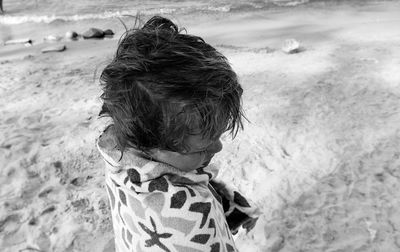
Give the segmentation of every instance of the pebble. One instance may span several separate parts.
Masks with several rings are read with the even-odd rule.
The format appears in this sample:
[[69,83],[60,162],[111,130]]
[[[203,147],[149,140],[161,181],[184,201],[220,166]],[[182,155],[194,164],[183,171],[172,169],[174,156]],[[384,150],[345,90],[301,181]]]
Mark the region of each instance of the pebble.
[[107,36],[113,36],[115,34],[111,29],[107,29],[104,31],[104,35]]
[[281,49],[282,49],[282,51],[288,54],[292,54],[300,52],[301,48],[300,49],[300,44],[297,40],[293,39],[288,39],[286,40],[285,40]]
[[101,38],[105,37],[103,36],[105,35],[103,30],[96,28],[91,28],[87,31],[85,31],[82,35],[84,39]]
[[65,35],[65,38],[75,40],[73,39],[77,39],[78,35],[78,33],[74,31],[67,31]]
[[59,45],[57,45],[46,47],[41,50],[42,53],[57,52],[61,52],[65,50],[66,50],[66,46],[63,44]]
[[61,40],[62,38],[61,36],[53,35],[49,35],[45,37],[44,40],[45,41],[53,42]]
[[23,39],[8,40],[3,44],[7,45],[18,44],[32,44],[33,41],[32,40],[28,38],[25,38]]

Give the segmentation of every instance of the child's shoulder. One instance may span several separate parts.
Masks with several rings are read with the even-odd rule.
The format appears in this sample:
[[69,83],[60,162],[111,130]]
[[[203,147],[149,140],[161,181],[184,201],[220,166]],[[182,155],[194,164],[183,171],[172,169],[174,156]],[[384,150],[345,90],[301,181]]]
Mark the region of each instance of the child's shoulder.
[[133,148],[128,148],[122,153],[118,147],[117,141],[115,138],[114,130],[113,126],[109,126],[101,133],[96,142],[97,149],[98,149],[102,157],[106,162],[109,165],[114,167],[114,169],[120,169],[124,167],[130,166],[139,167],[143,166],[151,160],[147,160],[142,152]]

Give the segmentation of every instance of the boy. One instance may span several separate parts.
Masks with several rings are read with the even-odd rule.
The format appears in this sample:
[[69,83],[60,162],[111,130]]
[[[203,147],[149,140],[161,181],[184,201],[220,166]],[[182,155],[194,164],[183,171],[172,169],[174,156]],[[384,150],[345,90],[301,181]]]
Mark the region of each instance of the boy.
[[112,123],[99,138],[97,145],[106,163],[106,185],[110,201],[117,252],[130,251],[176,251],[180,252],[201,251],[236,251],[231,232],[236,232],[241,225],[248,230],[254,227],[258,212],[238,193],[228,189],[224,184],[211,181],[216,175],[216,170],[209,163],[213,156],[223,148],[219,139],[222,133],[228,131],[234,136],[242,125],[241,95],[242,91],[236,76],[225,57],[199,37],[179,33],[177,26],[168,19],[156,16],[150,19],[142,28],[128,31],[120,41],[114,60],[102,71],[101,80],[103,91],[101,97],[104,103],[100,115],[112,117]]

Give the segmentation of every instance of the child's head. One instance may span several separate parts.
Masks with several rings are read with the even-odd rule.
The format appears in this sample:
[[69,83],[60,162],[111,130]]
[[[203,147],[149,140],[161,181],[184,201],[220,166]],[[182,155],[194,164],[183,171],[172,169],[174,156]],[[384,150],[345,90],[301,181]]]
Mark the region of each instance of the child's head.
[[158,150],[185,155],[191,154],[201,146],[193,146],[193,142],[208,143],[214,150],[221,149],[217,143],[221,134],[228,131],[234,136],[242,125],[242,118],[241,99],[242,89],[238,82],[237,77],[224,56],[199,37],[180,33],[177,26],[168,19],[156,16],[152,18],[140,29],[134,29],[127,31],[120,41],[114,59],[102,72],[101,79],[103,90],[101,97],[104,101],[101,114],[112,117],[113,123],[113,131],[119,148],[122,152],[127,148],[133,148],[141,150],[147,153],[153,153]]

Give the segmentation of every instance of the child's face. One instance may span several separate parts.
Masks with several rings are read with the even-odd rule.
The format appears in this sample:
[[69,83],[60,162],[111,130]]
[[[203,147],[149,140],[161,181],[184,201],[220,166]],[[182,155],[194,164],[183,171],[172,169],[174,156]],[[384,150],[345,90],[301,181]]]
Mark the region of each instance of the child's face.
[[216,153],[222,150],[222,144],[219,138],[215,140],[208,139],[204,139],[201,135],[189,135],[185,140],[185,146],[187,146],[187,152],[181,153],[171,151],[155,149],[156,150],[151,151],[151,156],[158,161],[164,162],[184,171],[190,171],[199,168],[207,166],[213,157]]

